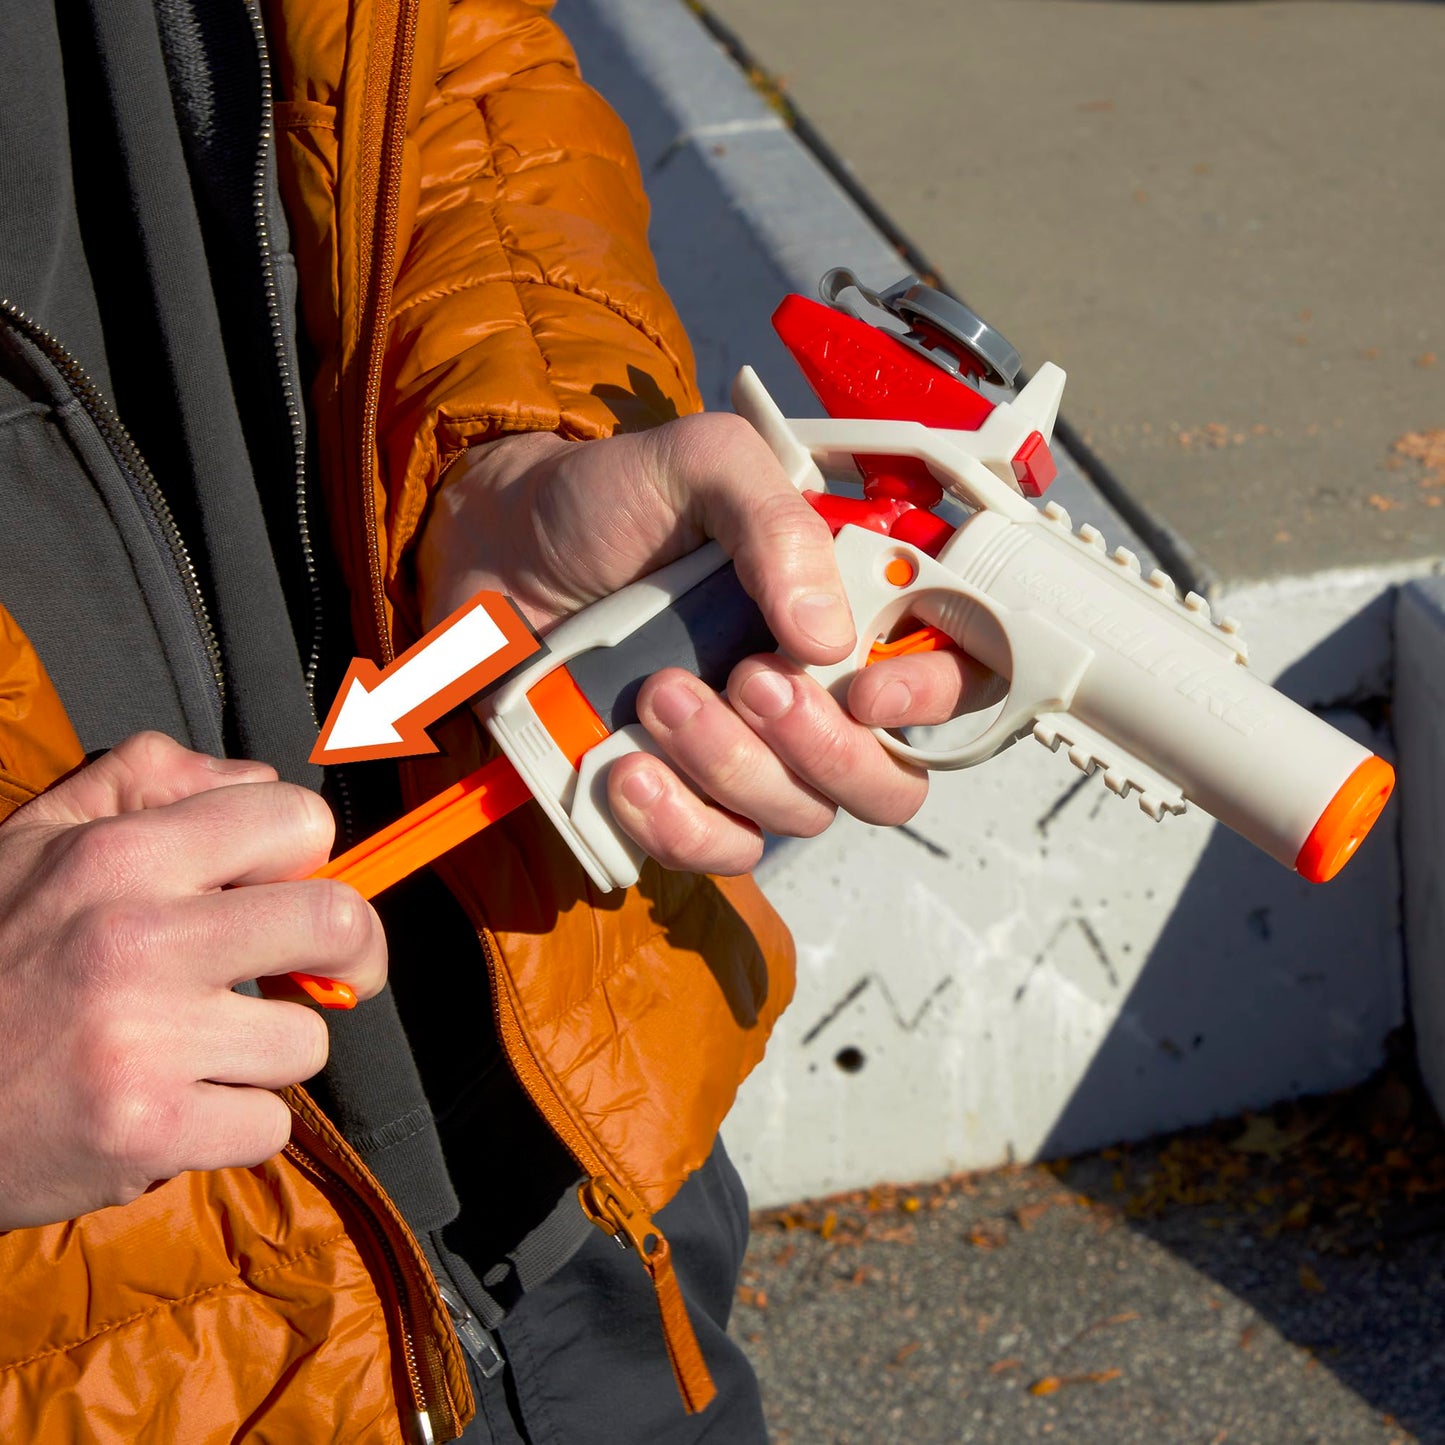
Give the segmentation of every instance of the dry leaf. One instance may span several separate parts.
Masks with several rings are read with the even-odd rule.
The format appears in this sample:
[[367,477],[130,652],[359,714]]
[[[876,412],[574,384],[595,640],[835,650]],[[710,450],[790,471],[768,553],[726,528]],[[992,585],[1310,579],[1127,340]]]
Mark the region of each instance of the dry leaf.
[[1110,1382],[1122,1377],[1122,1369],[1114,1367],[1104,1370],[1064,1376],[1046,1376],[1034,1382],[1029,1388],[1029,1394],[1036,1396],[1046,1396],[1051,1395],[1066,1386],[1080,1384],[1100,1384]]
[[1007,1229],[1002,1220],[983,1220],[970,1227],[965,1236],[966,1241],[972,1246],[986,1251],[996,1249],[1007,1243]]
[[1020,1368],[1022,1364],[1022,1360],[1016,1357],[1009,1357],[997,1361],[989,1367],[988,1372],[992,1375],[999,1375]]
[[1322,1294],[1326,1292],[1326,1286],[1318,1274],[1307,1264],[1299,1265],[1298,1276],[1300,1285],[1309,1292]]

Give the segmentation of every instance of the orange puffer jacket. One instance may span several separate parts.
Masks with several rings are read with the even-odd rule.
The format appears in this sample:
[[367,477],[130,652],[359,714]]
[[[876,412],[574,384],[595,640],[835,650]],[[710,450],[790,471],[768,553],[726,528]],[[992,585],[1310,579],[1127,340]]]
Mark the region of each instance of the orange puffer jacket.
[[[592,439],[698,408],[689,348],[646,251],[646,205],[630,143],[618,120],[583,82],[543,3],[509,0],[268,0],[281,180],[300,272],[304,324],[320,363],[312,399],[333,538],[352,592],[356,635],[379,661],[415,630],[406,552],[447,463],[471,444],[521,429]],[[293,1142],[264,1167],[179,1176],[128,1205],[59,1225],[0,1234],[0,1440],[395,1442],[457,1436],[474,1408],[457,1340],[419,1247],[370,1173],[301,1090],[292,1089]],[[792,991],[792,950],[784,928],[751,883],[672,875],[650,865],[636,890],[602,900],[533,806],[445,858],[441,871],[476,921],[490,966],[501,1038],[517,1075],[591,1181],[584,1201],[599,1225],[640,1241],[657,1211],[707,1156],[722,1118]],[[0,818],[77,763],[80,748],[32,647],[0,609]],[[638,1265],[654,1276],[678,1383],[694,1408],[711,1393],[661,1241]],[[444,755],[408,768],[412,797],[433,793],[478,762],[484,744],[466,721],[442,738]]]

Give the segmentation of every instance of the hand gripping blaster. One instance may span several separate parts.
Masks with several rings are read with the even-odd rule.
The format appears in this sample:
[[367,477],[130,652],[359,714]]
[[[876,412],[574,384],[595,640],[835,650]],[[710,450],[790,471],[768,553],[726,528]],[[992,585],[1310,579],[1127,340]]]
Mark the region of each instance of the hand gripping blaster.
[[[963,308],[909,278],[883,295],[857,290],[912,328],[901,337],[797,296],[787,298],[774,320],[834,417],[786,419],[750,367],[735,379],[732,400],[835,528],[837,558],[860,640],[853,658],[808,672],[839,695],[908,618],[927,627],[894,648],[953,643],[1007,681],[1007,695],[980,731],[962,741],[936,741],[880,731],[882,744],[900,757],[933,770],[972,767],[1029,734],[1126,795],[1156,820],[1194,803],[1312,882],[1328,880],[1344,865],[1378,816],[1394,784],[1391,766],[1252,674],[1234,622],[1213,620],[1206,600],[1192,592],[1181,600],[1171,579],[1121,547],[1110,553],[1095,527],[1074,530],[1062,506],[1030,502],[1054,477],[1048,447],[1065,377],[1046,363],[1012,402],[992,405],[959,374],[1010,380],[1019,363],[1011,348]],[[774,643],[714,543],[570,618],[548,637],[549,655],[481,702],[481,712],[498,743],[600,887],[625,886],[636,879],[640,850],[613,825],[605,800],[605,769],[623,752],[654,747],[631,707],[640,683],[658,667],[681,664],[720,687],[734,661]],[[944,489],[970,513],[956,530],[930,510]],[[863,499],[825,494],[829,480],[856,479],[866,475]],[[835,271],[823,283],[830,301],[855,278]]]
[[[909,277],[880,296],[840,270],[824,278],[825,305],[790,295],[773,320],[831,417],[788,420],[748,367],[735,381],[734,402],[831,527],[860,642],[853,658],[810,673],[840,695],[858,666],[901,651],[955,644],[1006,682],[1006,696],[960,741],[956,727],[878,736],[892,752],[931,769],[974,766],[1029,733],[1124,795],[1133,792],[1155,820],[1193,802],[1311,881],[1329,880],[1349,859],[1382,810],[1394,783],[1391,767],[1251,674],[1236,626],[1156,570],[1144,578],[1137,558],[1085,525],[1075,533],[1061,506],[1034,504],[1056,474],[1048,447],[1065,376],[1047,363],[1011,402],[992,404],[973,381],[1012,382],[1020,364],[1015,350],[970,311]],[[325,866],[369,898],[534,796],[601,889],[635,882],[642,853],[615,825],[605,803],[605,771],[622,753],[654,746],[635,715],[640,684],[661,666],[683,665],[720,689],[737,660],[776,645],[719,547],[712,543],[572,617],[548,635],[545,651],[479,700],[477,709],[505,754]],[[880,329],[839,302],[849,287],[903,331]],[[318,1003],[349,1007],[345,987],[306,977],[301,984]],[[968,514],[957,528],[934,511],[947,490]]]

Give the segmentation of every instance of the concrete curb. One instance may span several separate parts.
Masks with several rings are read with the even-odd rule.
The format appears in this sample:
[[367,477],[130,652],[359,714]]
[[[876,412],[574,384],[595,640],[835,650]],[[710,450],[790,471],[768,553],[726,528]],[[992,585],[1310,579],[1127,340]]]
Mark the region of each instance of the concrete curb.
[[[1385,1038],[1404,1018],[1397,855],[1391,819],[1338,884],[1315,890],[1195,814],[1156,825],[1025,742],[986,767],[938,779],[923,811],[907,829],[878,830],[843,817],[820,839],[774,846],[758,876],[800,941],[800,988],[765,1062],[745,1086],[726,1131],[756,1203],[1084,1149],[1359,1081],[1382,1062]],[[736,367],[752,363],[790,414],[814,414],[816,405],[767,321],[787,290],[811,294],[822,271],[845,263],[875,284],[893,280],[906,268],[883,237],[749,84],[717,42],[679,0],[575,0],[562,18],[589,78],[630,124],[654,206],[653,243],[662,275],[694,339],[706,401],[722,407]],[[1428,566],[1288,580],[1230,593],[1226,609],[1244,622],[1258,672],[1388,754],[1390,739],[1357,708],[1390,695],[1394,588]],[[1067,455],[1051,495],[1116,541],[1148,553]]]

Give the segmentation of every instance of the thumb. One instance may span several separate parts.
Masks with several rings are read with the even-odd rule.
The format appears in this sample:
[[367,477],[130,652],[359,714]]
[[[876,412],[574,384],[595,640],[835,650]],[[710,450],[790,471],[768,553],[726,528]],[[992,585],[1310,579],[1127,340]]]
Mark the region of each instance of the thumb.
[[91,763],[77,770],[23,809],[30,821],[73,825],[123,813],[164,806],[192,795],[233,784],[272,781],[277,777],[270,765],[244,759],[220,759],[188,749],[160,732],[145,732],[133,735]]

